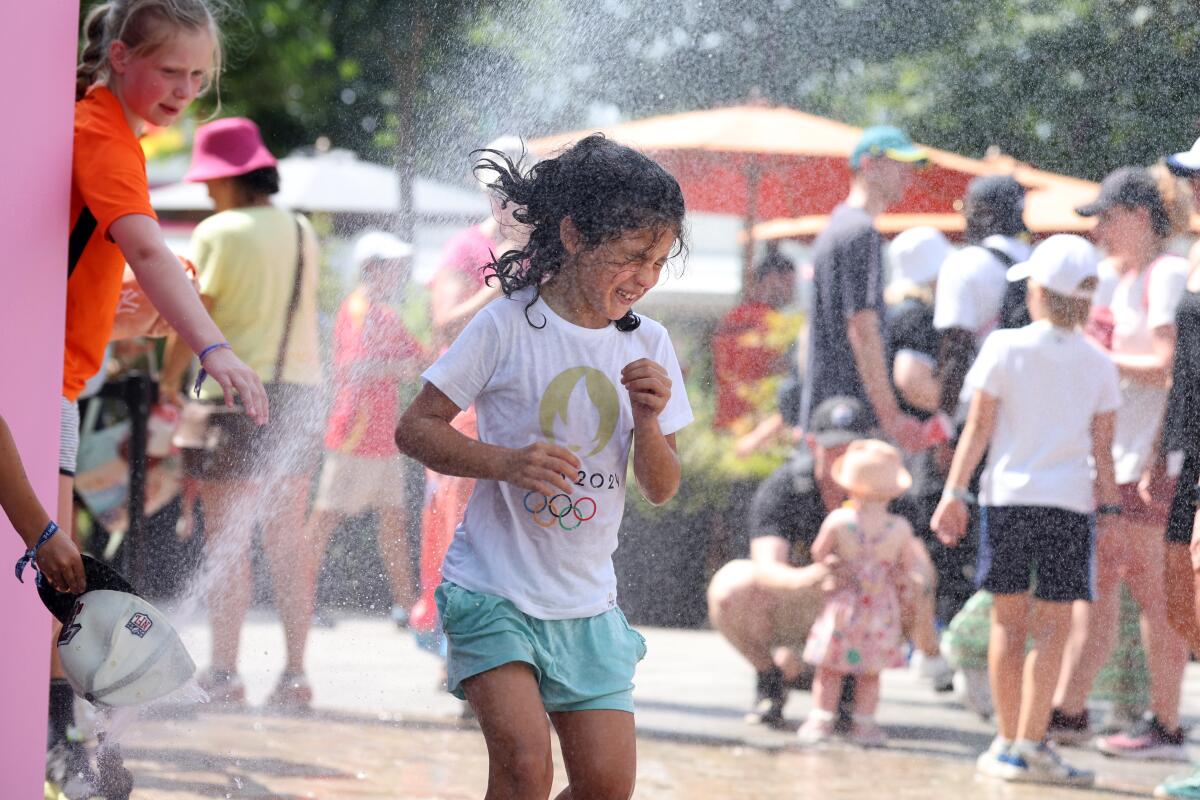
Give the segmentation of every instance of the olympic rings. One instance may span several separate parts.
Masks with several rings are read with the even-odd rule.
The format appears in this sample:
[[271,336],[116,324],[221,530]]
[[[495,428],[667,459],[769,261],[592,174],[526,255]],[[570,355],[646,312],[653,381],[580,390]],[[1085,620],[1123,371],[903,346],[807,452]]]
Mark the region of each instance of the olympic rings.
[[[598,503],[591,497],[581,497],[573,501],[569,495],[561,493],[548,498],[531,491],[524,496],[523,505],[535,524],[544,529],[552,528],[556,522],[563,531],[572,531],[594,518],[598,512]],[[541,499],[541,504],[533,508],[530,504],[530,498],[535,495]],[[565,522],[570,514],[576,520],[572,526]],[[590,512],[585,515],[582,510],[586,503],[591,505]]]

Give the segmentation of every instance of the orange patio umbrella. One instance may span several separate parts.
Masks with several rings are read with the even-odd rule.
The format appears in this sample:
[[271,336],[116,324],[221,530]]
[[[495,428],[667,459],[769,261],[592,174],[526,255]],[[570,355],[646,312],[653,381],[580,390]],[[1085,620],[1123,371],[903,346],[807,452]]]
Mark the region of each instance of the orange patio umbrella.
[[[1095,218],[1085,218],[1074,213],[1075,208],[1094,200],[1099,190],[1099,184],[1035,169],[1006,156],[990,155],[978,161],[984,171],[980,174],[1010,174],[1027,189],[1025,218],[1030,231],[1038,236],[1058,233],[1086,233],[1094,226]],[[953,238],[965,233],[965,219],[956,211],[951,213],[885,213],[875,219],[876,228],[885,235],[892,235],[917,226],[933,227]],[[756,240],[811,239],[818,235],[828,224],[828,215],[808,215],[791,219],[776,219],[756,225],[752,235]]]
[[[729,214],[745,217],[747,236],[751,238],[756,221],[828,214],[848,193],[851,177],[848,159],[863,129],[788,108],[747,105],[660,116],[605,127],[600,130],[614,140],[636,148],[656,159],[679,180],[689,210]],[[927,147],[931,162],[892,210],[903,214],[951,214],[972,177],[992,171],[979,161]],[[535,139],[530,145],[539,152],[550,153],[567,146],[594,131],[580,130]],[[744,278],[749,270],[753,243],[748,237]]]

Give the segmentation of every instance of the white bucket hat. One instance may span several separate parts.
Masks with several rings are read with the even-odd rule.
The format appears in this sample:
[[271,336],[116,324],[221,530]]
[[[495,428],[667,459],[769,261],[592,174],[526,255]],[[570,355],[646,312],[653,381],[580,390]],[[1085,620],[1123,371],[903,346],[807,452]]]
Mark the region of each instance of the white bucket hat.
[[[147,601],[131,592],[123,578],[101,563],[84,555],[89,589],[79,596],[56,592],[44,582],[39,591],[45,604],[64,624],[56,644],[67,679],[76,693],[97,706],[110,707],[144,704],[168,695],[180,687],[194,675],[196,666],[167,617]],[[62,613],[70,602],[70,613]]]

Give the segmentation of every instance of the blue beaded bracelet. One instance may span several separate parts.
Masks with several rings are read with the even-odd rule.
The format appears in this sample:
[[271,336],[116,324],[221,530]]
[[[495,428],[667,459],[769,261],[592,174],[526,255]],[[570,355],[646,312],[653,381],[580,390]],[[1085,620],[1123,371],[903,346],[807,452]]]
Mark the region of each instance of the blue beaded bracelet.
[[204,367],[204,359],[212,352],[219,349],[228,349],[232,351],[231,345],[227,342],[219,342],[211,345],[203,349],[198,357],[201,366],[194,385],[193,390],[194,395],[198,397],[200,392],[201,387],[207,376],[207,373]]

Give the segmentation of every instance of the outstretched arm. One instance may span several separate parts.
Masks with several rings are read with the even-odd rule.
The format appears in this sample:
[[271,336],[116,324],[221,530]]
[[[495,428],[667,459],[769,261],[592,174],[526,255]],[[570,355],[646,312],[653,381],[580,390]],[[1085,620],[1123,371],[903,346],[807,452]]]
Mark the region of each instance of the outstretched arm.
[[[207,312],[179,264],[179,260],[167,247],[157,222],[151,217],[141,214],[129,214],[118,219],[110,225],[109,232],[132,268],[143,291],[163,317],[195,353],[200,353],[212,345],[223,342],[225,338]],[[208,353],[202,365],[210,376],[219,383],[224,391],[227,404],[232,404],[234,393],[240,396],[247,414],[261,424],[268,418],[268,401],[260,378],[228,349],[218,349]]]

